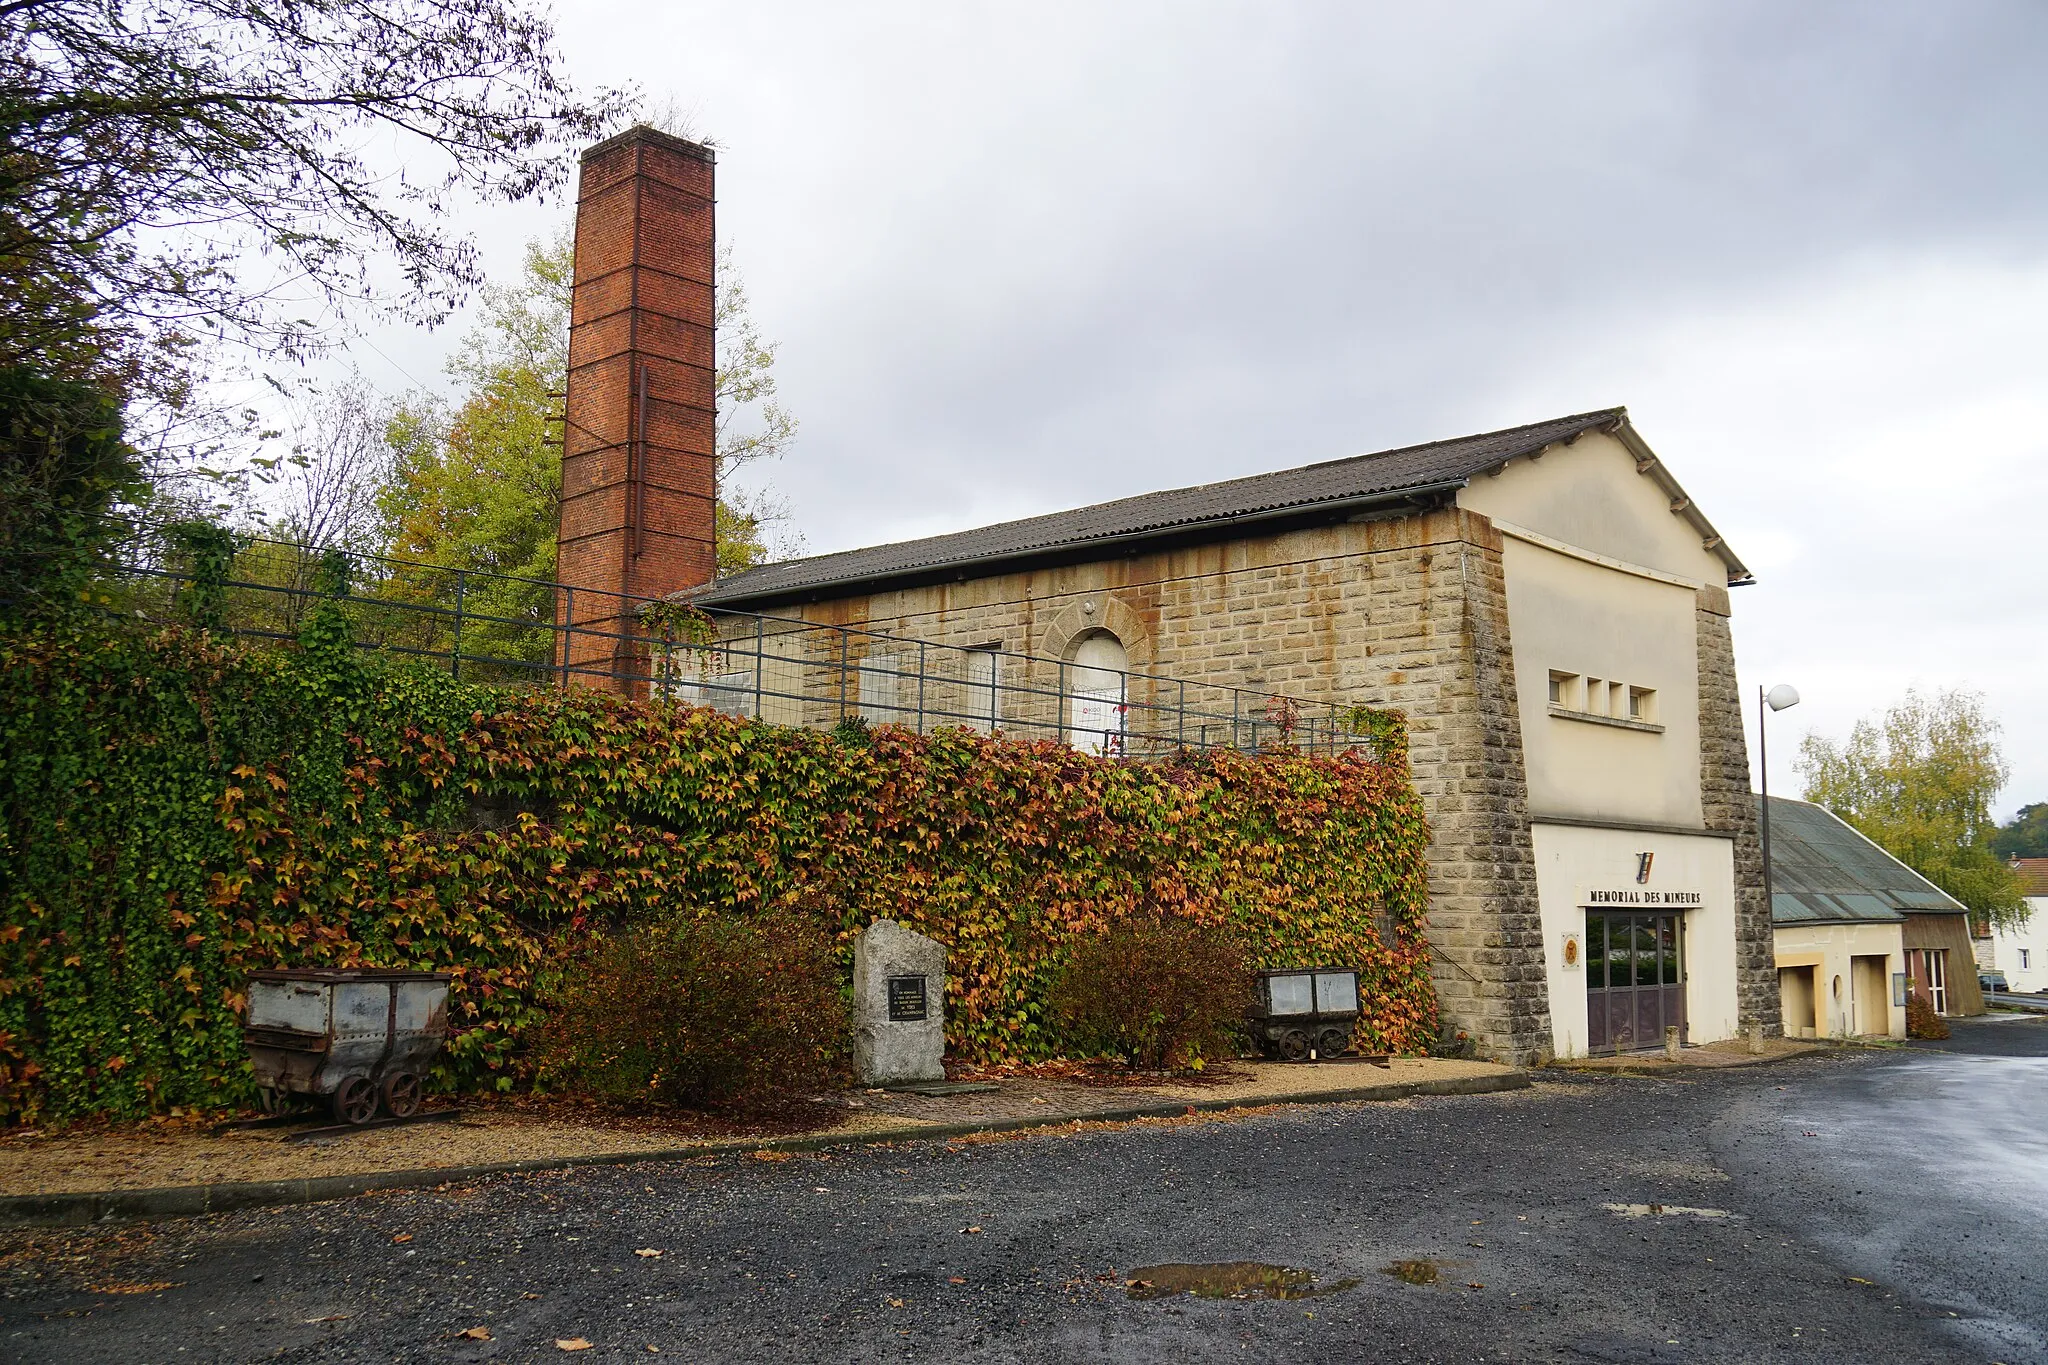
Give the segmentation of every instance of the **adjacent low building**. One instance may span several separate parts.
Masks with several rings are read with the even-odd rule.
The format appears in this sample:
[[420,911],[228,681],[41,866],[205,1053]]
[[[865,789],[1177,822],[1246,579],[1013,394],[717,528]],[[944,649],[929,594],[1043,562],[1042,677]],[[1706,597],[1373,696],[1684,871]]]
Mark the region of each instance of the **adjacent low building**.
[[1769,797],[1773,926],[1784,1036],[1796,1038],[1904,1037],[1907,992],[1921,991],[1941,1015],[1980,1014],[1985,1010],[1975,975],[1965,907],[1825,808],[1803,801]]

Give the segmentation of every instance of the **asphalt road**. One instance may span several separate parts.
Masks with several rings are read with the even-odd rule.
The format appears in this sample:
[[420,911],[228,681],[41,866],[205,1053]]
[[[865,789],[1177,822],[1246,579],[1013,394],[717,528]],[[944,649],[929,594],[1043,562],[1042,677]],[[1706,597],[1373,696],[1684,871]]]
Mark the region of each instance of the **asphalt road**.
[[[1514,1094],[1282,1111],[1224,1121],[854,1150],[823,1156],[610,1168],[85,1234],[0,1236],[0,1358],[38,1361],[649,1360],[858,1361],[2048,1361],[2048,1152],[2048,1021],[1960,1027],[1948,1051],[1859,1052],[1677,1079],[1571,1078]],[[1338,1290],[1315,1298],[1252,1301],[1131,1297],[1124,1283],[1141,1265],[1239,1260],[1306,1268]],[[579,1337],[594,1348],[569,1356],[554,1343]]]

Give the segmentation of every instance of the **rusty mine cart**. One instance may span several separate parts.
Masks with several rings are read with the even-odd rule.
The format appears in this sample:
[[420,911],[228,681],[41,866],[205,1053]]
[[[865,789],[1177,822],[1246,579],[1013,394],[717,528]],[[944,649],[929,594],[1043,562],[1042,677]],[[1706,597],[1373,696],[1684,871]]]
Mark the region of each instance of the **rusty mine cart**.
[[1318,967],[1259,971],[1257,975],[1255,1002],[1247,1015],[1249,1030],[1263,1055],[1295,1061],[1342,1055],[1350,1048],[1352,1029],[1359,1015],[1357,971],[1348,968]]
[[266,1108],[282,1109],[291,1094],[327,1098],[338,1121],[355,1125],[369,1122],[381,1109],[393,1118],[410,1118],[420,1107],[423,1075],[446,1040],[449,973],[360,969],[291,969],[253,971],[247,988],[248,1012],[244,1035],[259,1088],[265,1092]]

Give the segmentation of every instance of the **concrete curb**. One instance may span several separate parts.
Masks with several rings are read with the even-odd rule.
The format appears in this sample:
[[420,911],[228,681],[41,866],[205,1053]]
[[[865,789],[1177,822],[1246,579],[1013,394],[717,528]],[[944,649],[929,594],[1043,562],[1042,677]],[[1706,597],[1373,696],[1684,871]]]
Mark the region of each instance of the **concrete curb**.
[[845,1135],[821,1134],[752,1140],[728,1139],[679,1148],[290,1180],[0,1197],[0,1228],[75,1227],[110,1221],[196,1216],[243,1209],[334,1200],[376,1191],[420,1188],[466,1182],[490,1176],[649,1162],[666,1162],[765,1150],[799,1152],[907,1141],[925,1141],[1060,1126],[1075,1122],[1111,1122],[1282,1105],[1305,1105],[1503,1092],[1530,1087],[1530,1073],[1519,1070],[1500,1074],[1390,1083],[1339,1090],[1211,1100],[1174,1100],[1095,1112],[1044,1114],[978,1123],[908,1125]]
[[1709,1074],[1729,1070],[1776,1064],[1839,1050],[1888,1050],[1881,1046],[1855,1043],[1838,1043],[1829,1041],[1809,1050],[1772,1055],[1752,1057],[1716,1065],[1650,1060],[1618,1066],[1597,1066],[1568,1062],[1552,1062],[1545,1071],[1578,1075],[1671,1076],[1693,1074]]

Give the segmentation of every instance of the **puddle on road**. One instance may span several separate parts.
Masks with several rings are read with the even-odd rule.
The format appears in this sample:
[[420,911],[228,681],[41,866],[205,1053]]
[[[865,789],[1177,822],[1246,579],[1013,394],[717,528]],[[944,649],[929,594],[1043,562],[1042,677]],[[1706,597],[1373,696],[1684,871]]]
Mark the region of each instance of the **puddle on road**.
[[1452,1263],[1431,1258],[1413,1258],[1392,1261],[1381,1268],[1381,1273],[1398,1279],[1408,1284],[1425,1286],[1439,1284],[1443,1273]]
[[1359,1280],[1350,1278],[1320,1285],[1314,1271],[1256,1262],[1224,1263],[1175,1263],[1133,1268],[1124,1282],[1130,1299],[1158,1299],[1185,1293],[1207,1298],[1296,1300],[1336,1293],[1355,1287]]
[[1631,1218],[1671,1216],[1687,1216],[1704,1219],[1736,1219],[1741,1217],[1727,1210],[1656,1203],[1605,1203],[1601,1207],[1618,1216]]

